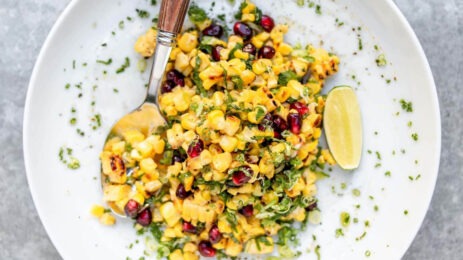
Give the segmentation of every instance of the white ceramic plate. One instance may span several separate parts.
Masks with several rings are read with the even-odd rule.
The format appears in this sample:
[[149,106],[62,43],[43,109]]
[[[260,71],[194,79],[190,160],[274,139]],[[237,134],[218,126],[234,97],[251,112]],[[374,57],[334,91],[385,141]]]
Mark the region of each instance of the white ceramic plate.
[[[362,110],[364,125],[364,154],[360,168],[351,174],[335,169],[330,173],[331,177],[318,182],[320,207],[322,211],[322,225],[309,227],[303,234],[300,249],[305,255],[302,259],[316,259],[315,248],[319,245],[322,259],[360,259],[369,257],[375,259],[399,259],[410,245],[426,213],[437,177],[440,149],[440,123],[438,103],[433,78],[421,47],[410,27],[391,0],[362,1],[350,0],[320,1],[322,15],[317,15],[314,8],[298,7],[296,1],[256,0],[257,5],[278,21],[291,23],[288,39],[294,43],[321,45],[341,58],[340,72],[327,82],[327,89],[339,84],[355,86]],[[134,40],[150,26],[150,19],[138,19],[135,8],[150,9],[148,1],[79,0],[71,3],[57,22],[44,45],[32,75],[27,98],[24,123],[24,151],[28,179],[33,198],[42,221],[55,246],[65,259],[125,259],[127,255],[135,259],[143,254],[144,246],[143,239],[136,236],[130,221],[120,220],[115,227],[102,227],[88,212],[93,203],[101,203],[98,154],[113,122],[142,102],[147,75],[137,71],[137,56],[133,50]],[[81,169],[74,171],[70,170],[58,160],[59,147],[69,147],[82,164]],[[335,237],[336,229],[340,228],[339,215],[344,210],[359,221],[343,230],[344,236]],[[237,9],[225,1],[217,1],[211,13],[218,14]],[[123,74],[116,74],[115,70],[123,63],[125,57],[129,57],[133,63]],[[413,113],[407,113],[401,109],[400,99],[413,102]],[[102,127],[92,131],[92,116],[101,114]],[[386,55],[388,66],[378,67],[374,61],[382,52]],[[77,125],[70,126],[71,106],[76,109]],[[106,66],[96,63],[97,59],[106,60],[113,58],[113,64]],[[199,5],[210,7],[212,2],[199,0]],[[360,197],[352,196],[352,189],[360,189]],[[85,132],[84,138],[76,134],[77,127]],[[418,140],[414,141],[410,136],[418,133]],[[132,250],[127,247],[137,239]],[[72,84],[68,90],[64,89],[67,83]],[[132,21],[126,20],[127,15],[133,17]],[[359,37],[363,48],[359,51]],[[74,86],[81,82],[81,90]],[[376,151],[382,156],[377,158]]]

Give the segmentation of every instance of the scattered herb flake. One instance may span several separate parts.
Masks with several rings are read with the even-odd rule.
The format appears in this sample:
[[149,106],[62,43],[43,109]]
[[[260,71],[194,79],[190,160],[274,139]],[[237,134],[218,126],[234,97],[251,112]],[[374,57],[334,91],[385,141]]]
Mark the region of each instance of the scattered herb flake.
[[148,11],[139,9],[136,9],[136,11],[139,17],[142,18],[149,18],[150,15]]
[[124,64],[122,65],[121,66],[119,69],[117,69],[116,73],[119,74],[125,71],[125,69],[129,67],[130,65],[130,59],[127,57],[126,56]]
[[380,54],[375,61],[376,61],[376,63],[378,67],[382,67],[387,65],[387,61],[384,54]]
[[112,64],[112,60],[110,57],[109,59],[105,61],[103,60],[97,60],[97,63],[105,65],[109,65]]

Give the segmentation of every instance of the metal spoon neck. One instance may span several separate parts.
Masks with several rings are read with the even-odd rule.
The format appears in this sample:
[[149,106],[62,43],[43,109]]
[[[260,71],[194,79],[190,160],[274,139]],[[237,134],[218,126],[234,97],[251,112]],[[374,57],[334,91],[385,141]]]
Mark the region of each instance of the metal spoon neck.
[[148,85],[146,101],[147,102],[153,103],[159,106],[158,102],[159,90],[166,66],[169,59],[172,48],[175,43],[176,35],[170,32],[159,30],[157,36],[157,41],[154,58],[153,59],[153,64]]

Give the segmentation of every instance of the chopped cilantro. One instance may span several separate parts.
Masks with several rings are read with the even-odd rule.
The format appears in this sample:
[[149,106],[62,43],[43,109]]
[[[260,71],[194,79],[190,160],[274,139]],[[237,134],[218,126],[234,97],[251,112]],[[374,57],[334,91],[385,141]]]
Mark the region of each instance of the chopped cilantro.
[[104,65],[108,65],[112,64],[112,60],[110,57],[107,61],[101,60],[97,60],[97,63],[104,64]]
[[297,80],[297,74],[293,71],[289,70],[284,72],[283,72],[279,74],[278,79],[278,84],[281,86],[286,86],[290,80]]
[[136,11],[139,17],[142,18],[149,18],[150,15],[148,11],[139,9],[136,9]]
[[125,61],[123,65],[121,65],[121,67],[116,70],[116,73],[119,74],[125,71],[125,69],[129,67],[130,65],[130,60],[127,56],[125,59]]
[[206,12],[195,4],[192,4],[189,9],[188,11],[188,15],[190,19],[193,23],[199,23],[203,22],[207,19],[208,19]]

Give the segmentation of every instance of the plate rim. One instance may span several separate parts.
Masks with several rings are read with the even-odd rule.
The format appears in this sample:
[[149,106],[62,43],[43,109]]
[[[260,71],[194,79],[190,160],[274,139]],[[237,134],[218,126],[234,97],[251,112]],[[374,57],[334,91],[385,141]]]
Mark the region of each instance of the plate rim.
[[[26,133],[29,128],[30,105],[32,97],[36,87],[35,83],[37,79],[39,69],[45,61],[45,54],[50,47],[50,43],[65,20],[79,2],[79,0],[71,0],[63,10],[54,23],[41,47],[32,71],[27,90],[23,115],[23,127],[22,131],[23,137],[23,155],[26,175],[28,185],[34,205],[42,225],[54,247],[57,250],[61,257],[65,257],[64,246],[52,235],[44,218],[43,210],[39,207],[40,203],[37,200],[38,195],[34,185],[30,166],[28,149],[30,141]],[[410,238],[406,249],[401,253],[400,258],[404,256],[414,241],[418,233],[422,226],[424,220],[428,213],[435,190],[437,180],[439,173],[442,144],[442,131],[440,109],[440,105],[434,78],[430,65],[423,48],[415,32],[406,18],[395,2],[391,0],[382,0],[390,8],[391,12],[406,31],[410,38],[411,42],[417,50],[419,62],[424,66],[426,76],[431,86],[431,103],[436,121],[435,127],[436,139],[436,149],[433,160],[435,168],[430,171],[435,174],[431,180],[432,188],[426,198],[426,213],[416,219],[419,224],[415,228],[414,232],[409,234]]]

